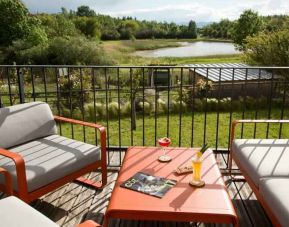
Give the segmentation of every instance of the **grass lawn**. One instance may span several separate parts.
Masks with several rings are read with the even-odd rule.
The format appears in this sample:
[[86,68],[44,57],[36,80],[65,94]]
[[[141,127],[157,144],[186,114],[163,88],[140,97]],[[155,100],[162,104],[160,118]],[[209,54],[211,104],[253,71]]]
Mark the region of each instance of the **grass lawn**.
[[[137,117],[137,129],[131,134],[130,118],[122,118],[120,121],[120,133],[119,130],[119,123],[117,119],[110,119],[108,125],[104,120],[97,122],[107,127],[109,137],[108,138],[110,146],[130,146],[133,138],[133,145],[143,145],[143,123],[142,116],[140,113]],[[228,147],[230,113],[226,112],[219,113],[218,133],[217,137],[217,120],[218,116],[216,112],[211,112],[207,114],[206,137],[206,142],[212,147]],[[154,116],[145,116],[144,123],[144,145],[149,146],[153,146],[155,143],[155,133],[156,133],[158,138],[166,136],[167,128],[167,115],[161,115],[157,117],[157,133],[155,130],[155,121]],[[181,146],[187,147],[191,147],[192,131],[192,113],[187,113],[182,116],[181,125]],[[203,144],[204,132],[204,124],[205,114],[197,111],[194,115],[193,140],[193,146],[200,146]],[[171,114],[169,118],[169,136],[172,140],[172,146],[178,146],[180,123],[180,118],[178,114]],[[266,138],[267,124],[260,124],[257,126],[256,137],[259,138]],[[279,124],[270,124],[269,129],[269,137],[273,138],[278,137],[280,126]],[[254,124],[244,126],[244,138],[253,138]],[[94,144],[95,138],[94,129],[86,129],[86,141]],[[76,139],[83,140],[83,128],[78,126],[74,127],[74,135]],[[71,137],[71,125],[63,123],[62,128],[63,135]],[[272,109],[271,118],[280,119],[281,110],[277,109]],[[289,126],[284,125],[282,129],[282,138],[289,138]],[[258,118],[268,118],[268,110],[260,110],[258,113]],[[245,114],[245,118],[252,119],[255,115],[255,111],[247,111]],[[234,112],[231,119],[242,119],[242,112]],[[289,113],[287,109],[284,114],[284,118],[289,118]],[[240,135],[241,126],[240,124],[238,131],[237,135]],[[121,141],[119,141],[119,132],[121,136]]]

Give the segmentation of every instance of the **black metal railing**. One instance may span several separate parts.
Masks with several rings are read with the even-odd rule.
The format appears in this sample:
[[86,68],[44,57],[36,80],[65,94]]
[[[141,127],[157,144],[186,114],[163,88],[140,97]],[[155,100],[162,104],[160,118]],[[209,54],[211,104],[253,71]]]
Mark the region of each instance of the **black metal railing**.
[[[157,146],[157,138],[166,136],[172,139],[172,146],[199,147],[206,142],[219,154],[224,155],[228,153],[231,123],[233,119],[271,119],[287,119],[289,114],[288,97],[287,93],[288,85],[289,67],[250,67],[238,65],[234,66],[224,64],[223,66],[215,65],[167,66],[41,66],[27,65],[23,66],[7,65],[0,66],[0,105],[5,106],[34,101],[43,101],[49,103],[55,114],[103,124],[107,129],[107,144],[109,152],[109,157],[108,161],[111,166],[120,166],[122,153],[129,146],[135,145],[146,146]],[[242,125],[239,132],[241,137],[271,137],[288,138],[289,131],[281,125],[275,126],[267,124],[265,128],[254,125],[249,127]],[[59,126],[59,133],[66,136],[92,143],[98,144],[97,133],[84,127],[79,127],[68,124],[64,124]]]

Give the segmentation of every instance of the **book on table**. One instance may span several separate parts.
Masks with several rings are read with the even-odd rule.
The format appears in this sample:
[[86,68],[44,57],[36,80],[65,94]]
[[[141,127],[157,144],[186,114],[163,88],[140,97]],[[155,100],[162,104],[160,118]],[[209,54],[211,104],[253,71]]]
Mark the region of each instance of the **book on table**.
[[176,185],[177,181],[175,180],[167,179],[162,177],[154,176],[151,175],[143,172],[137,172],[137,173],[127,180],[122,183],[121,186],[122,187],[139,192],[153,196],[160,198],[162,198],[172,187]]

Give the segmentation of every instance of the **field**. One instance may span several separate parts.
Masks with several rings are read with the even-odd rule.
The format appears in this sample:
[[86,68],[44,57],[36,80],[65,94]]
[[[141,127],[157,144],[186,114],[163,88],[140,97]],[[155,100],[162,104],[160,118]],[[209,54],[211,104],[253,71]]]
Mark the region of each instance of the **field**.
[[104,49],[107,54],[111,57],[115,64],[120,65],[158,65],[156,64],[173,65],[185,64],[196,63],[219,63],[242,62],[241,55],[227,55],[199,57],[173,57],[151,58],[146,58],[138,56],[134,56],[132,53],[138,50],[151,50],[160,48],[171,47],[176,47],[181,45],[177,42],[185,42],[208,41],[222,41],[220,40],[207,40],[203,39],[187,40],[169,39],[164,40],[139,40],[131,41],[133,40],[113,41],[105,41],[100,44]]

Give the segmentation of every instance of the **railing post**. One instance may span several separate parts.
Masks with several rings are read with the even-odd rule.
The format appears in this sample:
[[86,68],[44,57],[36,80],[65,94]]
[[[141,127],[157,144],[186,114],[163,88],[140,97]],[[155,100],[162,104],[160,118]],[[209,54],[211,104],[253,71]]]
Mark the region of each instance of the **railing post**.
[[20,103],[25,103],[25,99],[24,84],[23,73],[22,69],[17,68],[18,85],[19,89],[19,95]]

